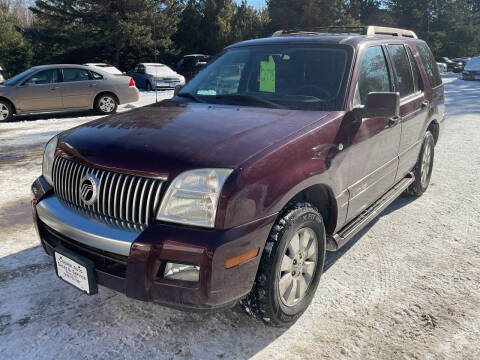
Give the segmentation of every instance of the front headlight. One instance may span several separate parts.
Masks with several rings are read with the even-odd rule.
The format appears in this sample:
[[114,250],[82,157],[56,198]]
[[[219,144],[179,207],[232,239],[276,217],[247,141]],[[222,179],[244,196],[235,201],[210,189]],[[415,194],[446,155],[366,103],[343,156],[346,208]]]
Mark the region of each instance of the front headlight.
[[223,186],[226,180],[233,170],[231,169],[200,169],[185,172],[177,176],[170,185],[162,201],[159,211],[156,219],[171,222],[213,228],[215,224],[215,220],[219,198]]
[[58,136],[54,136],[53,138],[49,140],[45,147],[43,159],[42,170],[42,175],[49,185],[53,186],[52,173],[53,164],[55,152],[58,142]]

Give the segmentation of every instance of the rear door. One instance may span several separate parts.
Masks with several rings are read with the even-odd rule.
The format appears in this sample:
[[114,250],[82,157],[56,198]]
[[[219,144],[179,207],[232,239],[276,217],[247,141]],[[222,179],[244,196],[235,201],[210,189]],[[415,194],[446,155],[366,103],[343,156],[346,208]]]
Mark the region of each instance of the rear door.
[[[359,120],[353,119],[358,129],[355,133],[351,146],[346,150],[349,172],[349,184],[348,188],[350,196],[347,217],[347,222],[364,210],[393,186],[398,165],[398,151],[401,132],[401,128],[398,120],[384,117],[376,117]],[[366,48],[359,56],[360,61],[354,98],[352,107],[365,106],[367,95],[372,92],[390,92],[394,90],[391,73],[385,54],[385,50],[380,44]]]
[[387,47],[393,68],[396,89],[400,93],[401,101],[400,105],[401,127],[402,130],[399,149],[399,166],[396,178],[396,182],[400,180],[415,166],[422,143],[423,136],[422,131],[428,115],[428,102],[425,97],[423,84],[415,58],[410,47],[399,44],[389,44]]
[[33,112],[57,110],[62,109],[62,100],[59,88],[59,69],[54,69],[40,70],[34,74],[20,85],[18,87],[16,93],[16,104],[19,110],[23,112]]
[[95,91],[96,81],[92,79],[89,71],[85,69],[75,68],[62,68],[63,77],[63,81],[61,86],[63,106],[65,109],[86,108],[93,108],[93,96]]

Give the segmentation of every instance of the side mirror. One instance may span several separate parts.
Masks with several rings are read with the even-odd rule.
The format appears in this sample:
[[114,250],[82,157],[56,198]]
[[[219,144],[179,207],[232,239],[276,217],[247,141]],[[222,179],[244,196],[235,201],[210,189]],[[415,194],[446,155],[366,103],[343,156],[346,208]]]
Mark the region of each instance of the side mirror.
[[176,85],[174,91],[174,96],[176,96],[183,87],[183,85]]
[[399,93],[389,92],[372,92],[367,95],[366,105],[365,106],[353,109],[353,113],[356,119],[360,120],[364,118],[368,118],[383,117],[391,118],[399,115],[400,111],[400,97]]

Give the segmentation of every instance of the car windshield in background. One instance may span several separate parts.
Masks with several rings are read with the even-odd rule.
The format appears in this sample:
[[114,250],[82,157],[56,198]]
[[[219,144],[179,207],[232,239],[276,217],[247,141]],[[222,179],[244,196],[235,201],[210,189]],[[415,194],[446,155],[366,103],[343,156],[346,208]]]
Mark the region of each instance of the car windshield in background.
[[303,110],[324,110],[328,111],[344,109],[345,91],[350,68],[352,50],[349,46],[341,45],[328,46],[324,45],[311,45],[274,45],[241,47],[228,50],[203,70],[188,84],[179,92],[178,96],[207,103],[265,107],[272,107]]
[[18,82],[23,79],[25,79],[32,73],[38,69],[35,68],[31,68],[15,76],[2,84],[2,85],[7,86],[13,86]]

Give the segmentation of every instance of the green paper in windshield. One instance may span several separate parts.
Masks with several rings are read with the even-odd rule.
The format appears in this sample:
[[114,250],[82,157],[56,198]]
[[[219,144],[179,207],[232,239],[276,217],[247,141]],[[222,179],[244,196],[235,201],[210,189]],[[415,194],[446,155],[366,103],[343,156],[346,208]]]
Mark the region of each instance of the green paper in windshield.
[[275,63],[272,57],[273,56],[269,56],[269,61],[261,61],[260,66],[260,91],[275,93]]

